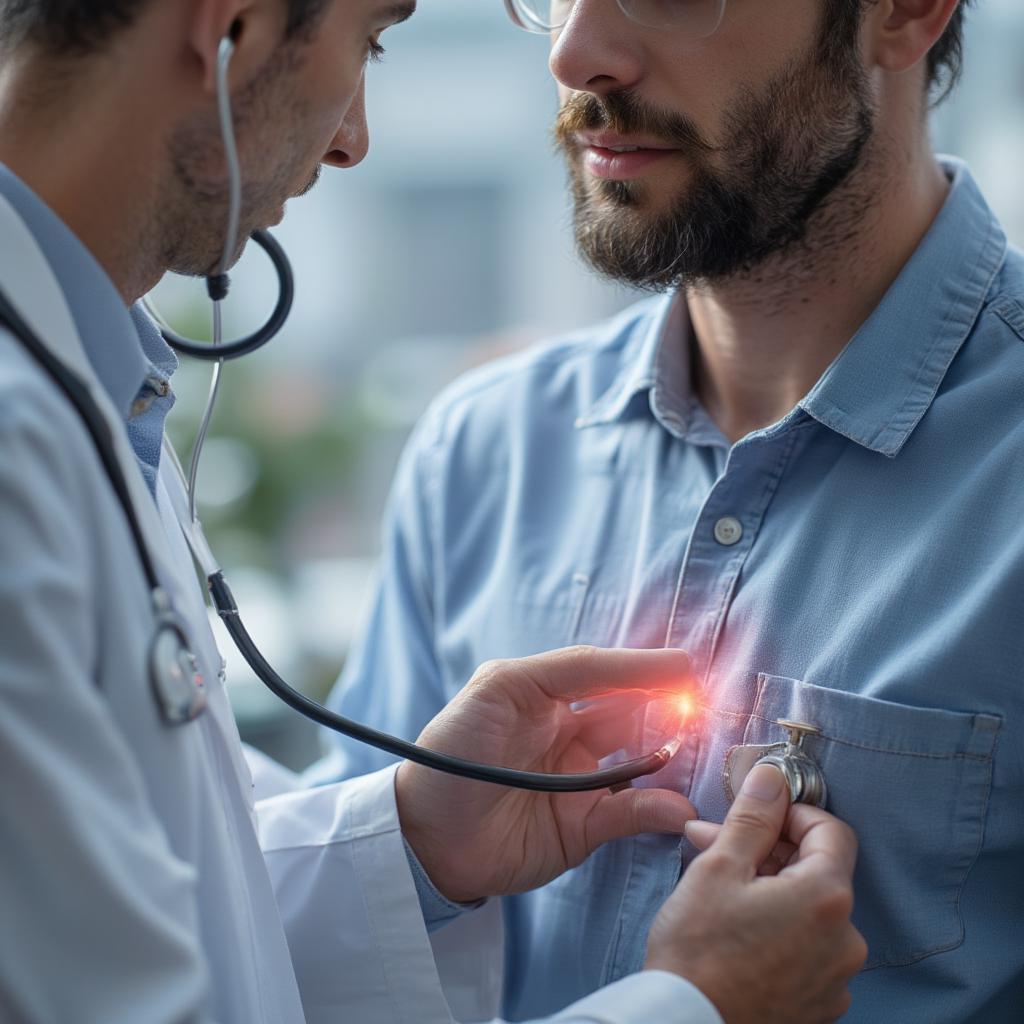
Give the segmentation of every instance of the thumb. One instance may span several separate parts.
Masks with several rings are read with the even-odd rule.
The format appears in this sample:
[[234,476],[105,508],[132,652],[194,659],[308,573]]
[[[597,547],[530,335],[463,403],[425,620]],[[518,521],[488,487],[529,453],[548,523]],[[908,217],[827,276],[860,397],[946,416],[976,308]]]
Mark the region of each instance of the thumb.
[[712,848],[728,855],[754,873],[771,853],[780,839],[790,805],[789,789],[780,770],[770,765],[762,765],[754,768],[748,775],[738,796],[732,806]]
[[604,796],[591,810],[587,818],[585,833],[588,854],[605,842],[642,833],[655,833],[682,834],[686,823],[698,816],[696,810],[687,798],[676,792],[653,788],[631,789]]

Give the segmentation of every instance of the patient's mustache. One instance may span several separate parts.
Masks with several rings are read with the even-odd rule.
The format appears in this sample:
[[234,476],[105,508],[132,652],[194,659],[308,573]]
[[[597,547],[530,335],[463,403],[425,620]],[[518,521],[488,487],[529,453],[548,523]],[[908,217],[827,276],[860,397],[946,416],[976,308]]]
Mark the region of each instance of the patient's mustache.
[[563,149],[572,150],[576,144],[575,135],[579,132],[605,129],[626,136],[656,137],[674,148],[712,152],[715,148],[705,141],[693,121],[682,115],[660,111],[640,100],[627,90],[621,90],[600,97],[590,93],[575,93],[562,107],[557,117],[554,134],[557,142]]

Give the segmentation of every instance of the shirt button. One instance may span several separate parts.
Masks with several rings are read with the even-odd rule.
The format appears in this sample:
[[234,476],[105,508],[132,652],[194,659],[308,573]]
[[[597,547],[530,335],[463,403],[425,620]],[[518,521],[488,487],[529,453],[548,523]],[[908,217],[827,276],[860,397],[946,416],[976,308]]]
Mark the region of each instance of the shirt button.
[[739,520],[732,516],[725,516],[717,520],[714,527],[714,535],[717,542],[725,546],[732,546],[742,538],[743,528]]

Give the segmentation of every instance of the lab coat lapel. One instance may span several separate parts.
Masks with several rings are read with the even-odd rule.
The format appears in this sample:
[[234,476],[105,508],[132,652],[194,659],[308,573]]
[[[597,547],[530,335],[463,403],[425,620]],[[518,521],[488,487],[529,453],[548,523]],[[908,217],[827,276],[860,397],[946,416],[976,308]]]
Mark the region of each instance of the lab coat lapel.
[[172,571],[167,559],[162,524],[128,441],[124,424],[90,365],[60,285],[34,238],[8,201],[0,195],[0,285],[25,322],[60,360],[84,385],[109,426],[117,457],[126,481],[134,510],[158,573],[163,577]]

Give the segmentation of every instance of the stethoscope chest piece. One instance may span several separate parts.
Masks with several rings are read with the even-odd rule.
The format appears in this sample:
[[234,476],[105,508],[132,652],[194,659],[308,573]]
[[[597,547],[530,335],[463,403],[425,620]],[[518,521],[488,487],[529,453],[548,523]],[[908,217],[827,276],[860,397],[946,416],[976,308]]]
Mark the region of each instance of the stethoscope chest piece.
[[781,751],[771,753],[759,759],[755,764],[772,764],[780,770],[786,779],[793,803],[804,803],[823,808],[827,800],[827,787],[822,770],[803,748],[804,737],[822,734],[821,730],[814,725],[786,720],[778,720],[777,724],[790,732],[789,740]]
[[739,791],[746,776],[756,765],[769,764],[779,769],[787,783],[792,803],[803,803],[824,808],[828,797],[827,785],[821,768],[803,747],[805,737],[820,735],[822,730],[813,725],[781,719],[775,723],[789,732],[788,742],[762,746],[736,746],[727,753],[724,778],[726,792],[731,802]]
[[149,667],[152,690],[162,718],[167,725],[181,725],[195,720],[206,709],[207,699],[203,678],[198,669],[198,663],[189,646],[187,634],[183,625],[168,608],[158,607],[155,631],[150,650]]

